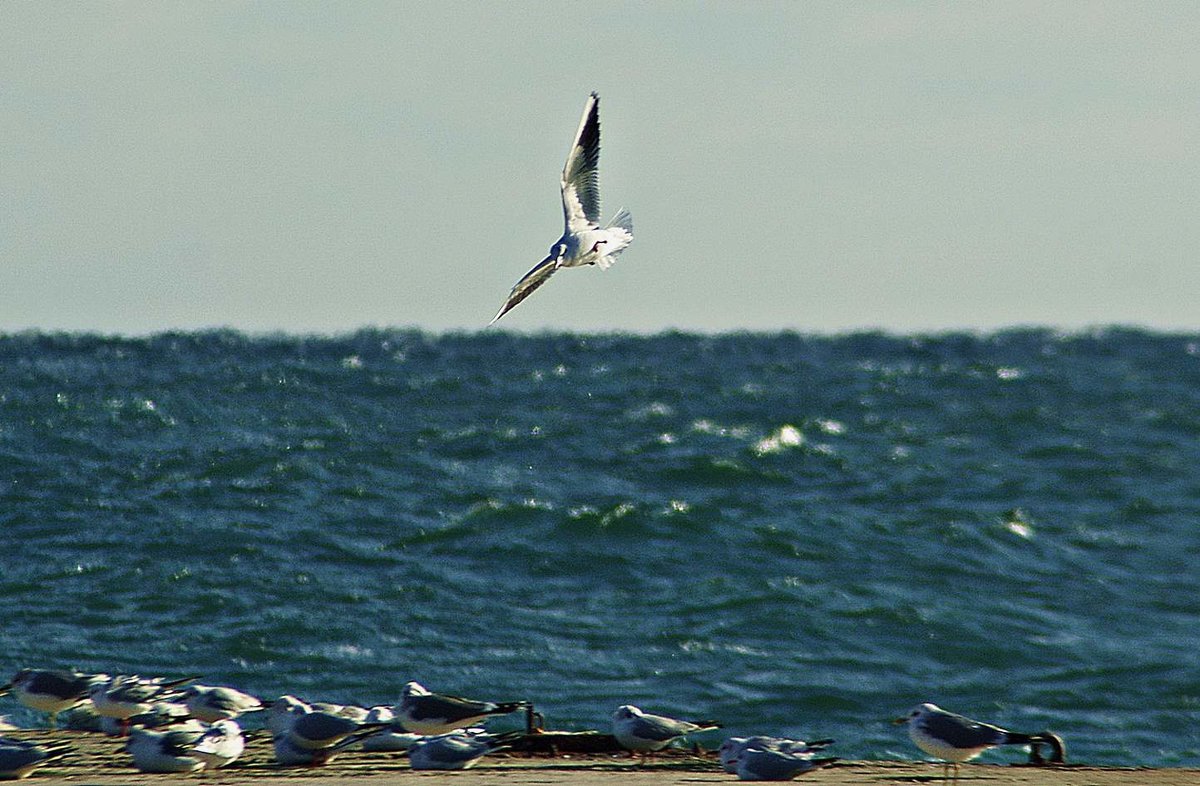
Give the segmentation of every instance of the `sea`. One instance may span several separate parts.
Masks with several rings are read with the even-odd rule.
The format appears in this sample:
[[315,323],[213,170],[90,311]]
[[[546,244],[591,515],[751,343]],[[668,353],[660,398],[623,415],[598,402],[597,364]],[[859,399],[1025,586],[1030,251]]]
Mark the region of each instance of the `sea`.
[[[608,729],[618,705],[724,725],[693,740],[711,749],[729,734],[836,738],[835,755],[865,759],[922,759],[895,719],[922,701],[1023,732],[1058,732],[1073,763],[1200,766],[1200,336],[1114,327],[1074,332],[1027,328],[981,333],[524,334],[373,329],[333,336],[202,331],[136,336],[26,332],[0,335],[0,679],[26,666],[197,678],[270,698],[286,693],[314,700],[391,705],[409,679],[432,690],[483,699],[531,701],[550,730]],[[47,719],[5,696],[0,713],[27,727]],[[1023,750],[997,750],[982,761],[1021,762]]]

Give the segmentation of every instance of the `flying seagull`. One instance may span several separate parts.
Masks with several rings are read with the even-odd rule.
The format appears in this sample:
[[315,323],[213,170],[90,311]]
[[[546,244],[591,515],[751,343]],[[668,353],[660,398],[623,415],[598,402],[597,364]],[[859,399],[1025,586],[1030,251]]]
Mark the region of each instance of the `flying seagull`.
[[494,323],[545,283],[558,268],[596,265],[605,270],[633,239],[632,216],[622,208],[604,227],[600,225],[600,203],[598,173],[600,127],[599,122],[599,96],[593,91],[585,105],[581,120],[565,164],[560,183],[565,226],[563,234],[551,247],[548,256],[536,265],[519,280],[490,324]]

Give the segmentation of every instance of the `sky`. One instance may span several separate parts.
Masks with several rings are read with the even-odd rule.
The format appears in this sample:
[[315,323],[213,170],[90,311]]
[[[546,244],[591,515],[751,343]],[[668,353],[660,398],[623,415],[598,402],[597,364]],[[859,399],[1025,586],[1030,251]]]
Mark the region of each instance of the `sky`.
[[32,329],[132,334],[225,327],[252,332],[342,333],[366,327],[483,330],[516,282],[563,231],[558,179],[587,94],[601,94],[600,187],[605,218],[624,205],[634,214],[635,242],[613,267],[563,270],[493,328],[517,331],[934,331],[1040,325],[1070,330],[1117,324],[1172,330],[1200,330],[1200,4],[1179,2],[791,2],[357,2],[0,3],[0,333]]

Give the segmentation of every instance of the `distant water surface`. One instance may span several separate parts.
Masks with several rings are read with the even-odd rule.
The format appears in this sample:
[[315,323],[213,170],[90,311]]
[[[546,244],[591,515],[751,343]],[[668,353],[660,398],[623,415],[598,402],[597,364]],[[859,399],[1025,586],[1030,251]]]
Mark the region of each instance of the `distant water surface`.
[[[1111,329],[1076,335],[1028,329],[984,335],[508,335],[369,331],[333,338],[206,332],[137,338],[24,334],[0,336],[0,677],[26,665],[199,676],[264,694],[371,703],[393,702],[407,679],[459,694],[533,700],[552,728],[606,728],[617,705],[724,721],[728,732],[836,736],[839,756],[877,758],[919,756],[891,719],[922,700],[1029,732],[1049,728],[1065,736],[1073,760],[1110,764],[1200,765],[1200,337]],[[3,698],[0,711],[31,725],[41,718]]]

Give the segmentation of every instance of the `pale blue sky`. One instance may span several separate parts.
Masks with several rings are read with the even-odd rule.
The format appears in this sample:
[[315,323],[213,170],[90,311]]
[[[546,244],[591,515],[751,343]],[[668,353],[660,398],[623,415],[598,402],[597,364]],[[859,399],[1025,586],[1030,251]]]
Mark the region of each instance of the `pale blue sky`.
[[125,333],[226,326],[252,331],[342,332],[365,326],[416,326],[433,330],[483,328],[521,275],[543,256],[562,229],[557,177],[589,90],[602,94],[601,192],[606,217],[623,204],[633,212],[637,239],[612,270],[565,270],[498,324],[510,330],[794,329],[824,332],[877,327],[900,331],[1040,324],[1071,328],[1117,323],[1172,329],[1200,329],[1200,5],[1193,3],[452,3],[0,3],[0,329],[80,329]]

